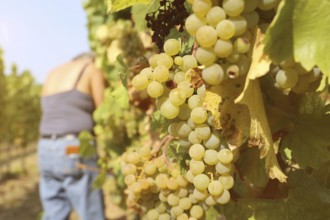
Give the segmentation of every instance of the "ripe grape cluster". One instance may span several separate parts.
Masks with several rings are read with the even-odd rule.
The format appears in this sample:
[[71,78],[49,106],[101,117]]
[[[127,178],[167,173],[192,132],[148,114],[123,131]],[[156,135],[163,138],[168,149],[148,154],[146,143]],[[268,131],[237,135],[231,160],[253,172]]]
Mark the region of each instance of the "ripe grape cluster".
[[[152,206],[145,205],[146,219],[201,219],[205,217],[205,211],[211,206],[228,203],[231,197],[230,190],[234,185],[234,163],[237,158],[237,151],[231,151],[219,132],[214,126],[214,116],[204,107],[204,97],[206,90],[217,89],[226,80],[235,80],[241,77],[245,77],[250,67],[252,43],[255,26],[267,27],[260,15],[260,11],[274,10],[278,6],[279,0],[223,0],[220,5],[212,5],[212,0],[188,0],[192,7],[192,13],[186,18],[184,28],[195,40],[197,45],[193,54],[178,55],[181,50],[181,42],[177,39],[168,39],[162,46],[163,52],[152,55],[149,59],[149,67],[144,68],[141,72],[132,79],[132,84],[135,89],[147,92],[149,96],[156,99],[156,104],[162,116],[170,121],[168,133],[179,142],[179,146],[189,159],[186,171],[182,171],[177,163],[164,164],[163,157],[150,155],[144,160],[141,152],[130,152],[131,158],[139,158],[141,160],[125,159],[124,168],[131,167],[131,172],[125,172],[125,181],[128,186],[128,200],[135,205],[151,202]],[[290,88],[294,91],[301,91],[311,83],[317,80],[321,74],[316,67],[310,72],[305,71],[300,65],[292,60],[273,65],[272,73],[278,87],[286,89]],[[141,185],[148,185],[148,188]]]
[[189,14],[184,5],[185,0],[160,0],[160,7],[154,12],[148,13],[145,18],[147,22],[147,27],[153,31],[152,39],[156,44],[161,51],[164,43],[165,37],[169,34],[171,29],[179,25],[179,31],[183,31],[184,20]]
[[[195,87],[191,82],[191,74],[200,64],[194,55],[177,56],[181,48],[180,40],[174,39],[168,39],[164,44],[164,52],[150,57],[149,61],[150,67],[146,67],[137,75],[132,80],[133,87],[138,90],[146,90],[149,96],[157,99],[157,104],[163,117],[173,121],[168,129],[169,134],[178,139],[180,146],[190,158],[188,165],[189,169],[184,174],[178,168],[175,175],[169,175],[167,170],[160,170],[147,174],[135,173],[125,177],[125,181],[128,186],[128,201],[134,204],[143,203],[140,190],[134,190],[136,186],[142,184],[138,181],[148,178],[149,184],[154,181],[156,182],[152,195],[157,194],[156,198],[166,204],[165,214],[153,209],[148,209],[147,219],[159,219],[161,214],[166,219],[176,218],[177,219],[187,219],[191,217],[199,219],[206,215],[203,212],[213,205],[227,203],[230,199],[229,189],[233,188],[234,180],[232,175],[234,170],[233,160],[234,156],[231,150],[224,147],[220,140],[220,136],[212,126],[213,116],[203,108],[203,96],[206,88],[204,84]],[[179,185],[179,180],[174,178],[180,176],[180,181],[187,181],[185,188],[178,190],[176,185]],[[158,163],[154,160],[144,161],[143,166],[154,166]],[[133,162],[127,159],[125,166],[129,166]],[[158,182],[165,185],[163,187],[156,183],[159,178],[163,180]],[[186,192],[180,198],[180,191]],[[130,152],[138,157],[138,152]],[[134,180],[134,185],[128,180]],[[145,193],[151,190],[146,189]],[[209,74],[213,74],[211,70]]]

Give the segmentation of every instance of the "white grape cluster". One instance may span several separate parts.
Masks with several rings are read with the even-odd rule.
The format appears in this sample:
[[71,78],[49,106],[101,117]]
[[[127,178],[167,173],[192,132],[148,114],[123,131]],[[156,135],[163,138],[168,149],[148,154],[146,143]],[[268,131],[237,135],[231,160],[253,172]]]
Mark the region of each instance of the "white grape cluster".
[[[194,54],[179,56],[181,47],[179,39],[168,39],[164,45],[164,52],[150,57],[149,61],[150,67],[145,68],[132,79],[133,87],[138,90],[146,90],[149,96],[157,100],[156,104],[162,115],[171,122],[167,132],[177,139],[181,147],[189,157],[187,172],[181,173],[178,168],[174,173],[170,169],[158,166],[160,158],[148,160],[145,164],[156,166],[154,174],[129,173],[125,178],[125,182],[129,187],[129,202],[144,204],[145,198],[152,203],[151,208],[146,208],[146,219],[201,219],[205,217],[205,211],[211,206],[228,203],[230,199],[230,190],[234,184],[233,172],[236,155],[222,143],[220,135],[213,127],[213,117],[203,106],[204,93],[208,87],[218,87],[225,80],[232,80],[247,74],[251,61],[248,54],[251,50],[252,29],[260,23],[257,9],[264,10],[270,10],[278,6],[279,0],[223,0],[221,6],[213,6],[211,0],[191,0],[193,13],[186,19],[185,26],[186,31],[194,38],[198,46]],[[197,85],[191,81],[194,74],[198,74],[203,84]],[[141,180],[153,185],[141,193]],[[289,67],[287,63],[282,63],[277,70],[277,74]],[[125,160],[127,166],[132,166],[132,161]],[[154,196],[144,196],[146,192]],[[158,203],[155,208],[155,199]],[[174,167],[178,167],[177,163]]]
[[129,208],[135,208],[145,214],[142,218],[152,220],[160,219],[167,220],[175,218],[178,219],[187,219],[188,215],[184,213],[186,211],[194,213],[195,209],[189,198],[189,189],[188,185],[189,183],[184,176],[180,174],[180,167],[175,163],[166,164],[165,158],[161,156],[154,158],[151,157],[150,149],[147,147],[143,147],[138,151],[126,152],[123,156],[122,172],[125,176],[124,181],[127,186],[127,204]]
[[[230,150],[224,149],[216,154],[216,159],[206,153],[201,152],[201,146],[196,145],[191,147],[189,153],[194,158],[189,164],[195,163],[192,161],[201,161],[201,154],[208,163],[218,161],[213,168],[209,167],[207,175],[200,171],[203,166],[197,165],[191,165],[190,169],[186,175],[182,175],[178,164],[172,162],[167,164],[163,156],[153,158],[148,147],[143,147],[136,151],[126,152],[123,156],[122,171],[124,175],[124,181],[127,186],[126,195],[127,193],[127,204],[129,208],[134,208],[144,213],[143,219],[152,220],[156,220],[160,219],[167,220],[174,219],[185,220],[202,219],[205,215],[205,211],[211,206],[218,204],[224,204],[228,202],[230,198],[229,189],[233,186],[234,180],[229,174],[232,170],[232,166],[230,162],[233,156]],[[213,175],[214,171],[223,175]]]
[[272,6],[279,1],[267,1],[227,0],[222,1],[222,6],[212,6],[212,0],[191,0],[193,13],[186,19],[185,26],[188,33],[195,38],[198,45],[195,55],[199,64],[203,66],[202,74],[202,78],[208,85],[215,86],[219,85],[224,79],[235,79],[246,74],[250,66],[251,60],[247,55],[251,48],[251,34],[250,30],[259,24],[259,15],[256,11],[256,7],[265,8],[265,4],[272,2]]
[[[205,217],[205,211],[211,206],[218,204],[224,204],[230,202],[230,196],[229,189],[233,187],[234,181],[232,175],[234,170],[233,162],[233,153],[228,149],[221,147],[220,138],[216,131],[212,129],[212,122],[213,116],[204,109],[203,104],[203,97],[205,90],[205,84],[194,89],[190,81],[190,71],[194,68],[198,67],[198,61],[193,55],[177,56],[173,58],[180,51],[180,42],[175,39],[168,39],[164,45],[164,53],[153,55],[149,60],[150,67],[145,68],[131,80],[135,89],[142,90],[146,89],[150,97],[157,98],[157,106],[159,107],[161,114],[172,122],[168,129],[169,134],[178,139],[180,145],[190,157],[189,168],[187,172],[183,175],[178,168],[175,175],[168,174],[168,170],[159,170],[147,177],[152,183],[152,175],[157,176],[153,178],[156,184],[153,192],[160,196],[155,198],[166,204],[167,209],[162,213],[154,209],[148,209],[146,219],[189,219],[187,218],[200,219]],[[125,182],[128,186],[129,192],[134,192],[138,186],[138,193],[140,193],[141,178],[136,182],[136,174],[131,174],[125,177]],[[133,201],[134,204],[141,203],[140,196],[136,197],[134,194],[128,197],[128,201]],[[171,89],[166,86],[167,81],[173,81],[176,86]],[[159,164],[153,160],[144,164]],[[185,185],[178,183],[186,181]],[[132,163],[129,159],[126,163]],[[151,192],[148,188],[146,192]],[[133,152],[131,154],[139,155]],[[134,179],[134,183],[130,182]]]

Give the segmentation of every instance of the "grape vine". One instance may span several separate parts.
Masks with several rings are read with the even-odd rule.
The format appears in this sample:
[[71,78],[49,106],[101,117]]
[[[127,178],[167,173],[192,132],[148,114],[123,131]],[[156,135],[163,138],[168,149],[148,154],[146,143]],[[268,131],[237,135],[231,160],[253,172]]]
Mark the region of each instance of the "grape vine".
[[[238,0],[190,0],[186,1],[155,1],[148,7],[143,6],[148,28],[153,31],[152,39],[159,49],[158,53],[143,54],[146,62],[136,68],[127,68],[126,75],[129,97],[127,101],[137,107],[136,97],[143,97],[149,104],[145,111],[145,135],[129,136],[133,140],[123,154],[120,171],[124,176],[126,208],[143,219],[215,219],[219,217],[230,219],[265,219],[264,214],[278,207],[279,213],[273,213],[274,218],[299,219],[324,219],[329,213],[323,209],[328,205],[317,195],[321,192],[329,196],[327,185],[319,179],[329,166],[329,138],[326,132],[329,120],[328,111],[329,98],[326,77],[329,72],[318,59],[312,59],[314,63],[306,65],[301,57],[288,49],[296,50],[289,42],[292,36],[283,39],[288,46],[281,50],[289,52],[279,58],[273,45],[279,45],[278,35],[285,33],[277,23],[283,24],[283,16],[292,16],[294,7],[290,1]],[[132,6],[132,13],[141,12],[141,1],[135,1],[126,6]],[[112,0],[111,11],[124,7],[119,1]],[[108,45],[108,38],[99,37],[97,44]],[[298,15],[291,21],[299,28],[309,21],[297,23]],[[190,34],[183,37],[183,33],[174,30],[180,30]],[[317,217],[309,210],[318,210]],[[310,197],[313,204],[304,203]],[[282,213],[283,207],[292,213]],[[103,130],[103,134],[110,134],[109,130]],[[301,195],[308,190],[308,197]]]

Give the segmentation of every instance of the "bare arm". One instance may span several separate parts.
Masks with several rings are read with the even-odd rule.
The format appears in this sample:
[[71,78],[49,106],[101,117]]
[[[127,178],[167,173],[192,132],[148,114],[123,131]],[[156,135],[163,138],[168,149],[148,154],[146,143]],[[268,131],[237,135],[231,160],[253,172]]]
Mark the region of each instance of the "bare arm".
[[93,65],[91,65],[91,75],[90,73],[91,81],[90,79],[91,85],[91,93],[94,103],[96,107],[100,106],[104,99],[105,81],[104,77],[103,72],[98,69]]

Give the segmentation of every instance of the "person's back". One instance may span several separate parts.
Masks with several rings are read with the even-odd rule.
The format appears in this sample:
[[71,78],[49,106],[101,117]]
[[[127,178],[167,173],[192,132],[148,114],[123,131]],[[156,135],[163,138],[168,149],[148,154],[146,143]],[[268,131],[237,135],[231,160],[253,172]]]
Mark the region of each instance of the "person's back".
[[40,177],[40,195],[44,210],[43,220],[61,220],[67,219],[72,208],[75,209],[82,220],[87,220],[92,219],[99,220],[104,220],[102,195],[100,190],[92,190],[92,182],[97,174],[86,170],[82,170],[77,167],[77,163],[83,163],[92,166],[97,166],[97,155],[87,159],[83,159],[79,157],[79,144],[78,133],[84,130],[92,131],[94,126],[92,114],[95,109],[103,100],[104,80],[101,72],[95,67],[90,56],[82,56],[63,64],[51,71],[47,78],[42,90],[41,105],[43,114],[40,126],[40,140],[38,146],[38,154]]
[[[80,59],[66,63],[53,70],[50,74],[43,88],[41,102],[42,104],[43,114],[40,127],[40,134],[76,134],[83,130],[93,131],[93,121],[92,114],[96,104],[98,104],[102,98],[103,94],[101,90],[102,86],[102,81],[96,77],[98,77],[91,61],[87,58],[83,59]],[[91,82],[95,82],[100,85],[96,87],[99,91],[92,90]],[[95,97],[98,92],[99,94]]]

